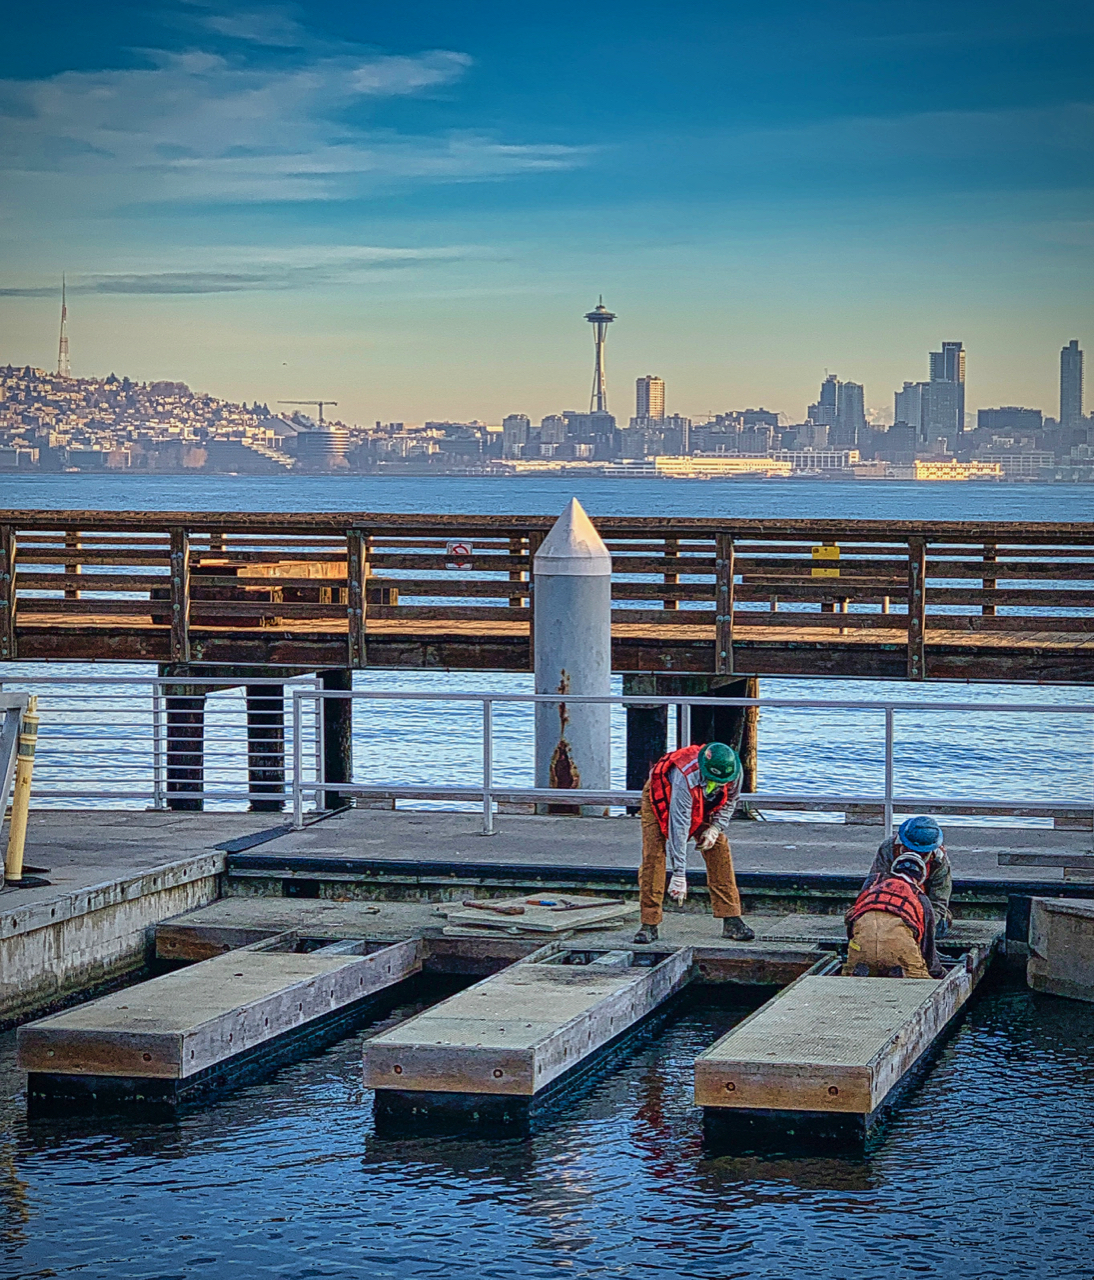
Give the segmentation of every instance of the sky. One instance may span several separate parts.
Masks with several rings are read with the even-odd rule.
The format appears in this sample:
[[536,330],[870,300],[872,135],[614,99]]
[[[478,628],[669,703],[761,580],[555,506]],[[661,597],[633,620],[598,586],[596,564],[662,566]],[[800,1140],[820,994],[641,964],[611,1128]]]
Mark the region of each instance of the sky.
[[969,407],[1022,403],[1056,413],[1060,346],[1094,344],[1094,7],[1085,0],[875,0],[816,2],[492,0],[323,0],[293,5],[51,0],[49,7],[11,6],[0,51],[0,363],[55,366],[60,276],[67,275],[73,373],[178,380],[232,400],[334,399],[345,422],[538,416],[589,405],[592,332],[582,317],[600,298],[619,316],[608,334],[609,407],[623,420],[633,412],[633,379],[649,372],[666,378],[668,410],[693,415],[762,405],[800,421],[826,371],[865,384],[866,405],[891,419],[893,389],[927,376],[927,352],[949,339],[967,346]]

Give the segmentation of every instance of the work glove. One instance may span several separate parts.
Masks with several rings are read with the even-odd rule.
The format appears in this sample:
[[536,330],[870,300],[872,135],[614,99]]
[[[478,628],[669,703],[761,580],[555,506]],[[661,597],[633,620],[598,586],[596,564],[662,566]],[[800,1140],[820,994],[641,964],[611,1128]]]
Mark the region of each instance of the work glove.
[[935,912],[935,934],[936,938],[941,938],[948,934],[952,922],[952,918],[949,912],[943,907],[937,904],[933,904]]
[[678,904],[682,904],[687,899],[687,887],[686,876],[682,874],[673,874],[670,879],[668,889],[669,897]]
[[712,825],[707,827],[698,837],[696,841],[698,849],[702,852],[707,852],[713,847],[722,833],[718,828]]

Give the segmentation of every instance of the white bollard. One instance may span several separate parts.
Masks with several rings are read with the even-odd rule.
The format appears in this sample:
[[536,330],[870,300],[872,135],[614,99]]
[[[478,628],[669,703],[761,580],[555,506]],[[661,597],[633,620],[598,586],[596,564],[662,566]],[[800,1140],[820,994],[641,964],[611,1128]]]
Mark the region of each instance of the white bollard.
[[[534,557],[534,643],[535,693],[552,693],[606,697],[611,695],[611,556],[579,502],[573,498]],[[536,703],[535,720],[536,787],[608,790],[611,779],[611,717],[609,705],[560,703]],[[583,806],[583,814],[604,814],[605,806]]]

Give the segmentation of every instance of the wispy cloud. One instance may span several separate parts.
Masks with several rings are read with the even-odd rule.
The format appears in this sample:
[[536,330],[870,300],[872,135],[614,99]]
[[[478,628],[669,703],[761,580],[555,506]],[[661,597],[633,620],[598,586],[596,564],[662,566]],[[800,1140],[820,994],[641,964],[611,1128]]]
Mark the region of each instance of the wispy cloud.
[[[72,295],[173,295],[277,291],[320,285],[359,284],[377,273],[429,264],[495,257],[491,251],[475,246],[412,248],[362,246],[297,246],[277,252],[233,248],[204,250],[200,268],[125,271],[69,277],[68,292]],[[15,298],[51,297],[57,294],[59,285],[55,283],[0,287],[0,297]]]
[[[82,212],[101,212],[136,203],[321,201],[361,197],[390,183],[491,180],[533,171],[566,168],[582,162],[586,153],[573,147],[509,141],[476,132],[404,133],[369,125],[368,104],[448,89],[467,73],[472,61],[466,53],[442,49],[395,56],[344,45],[306,47],[289,57],[283,49],[305,44],[299,25],[287,11],[257,11],[203,15],[205,25],[245,42],[236,56],[204,49],[147,51],[147,67],[67,72],[41,80],[0,82],[0,162],[9,175],[6,202],[11,218],[33,206],[44,208],[64,190],[78,190]],[[272,61],[254,45],[280,46]]]

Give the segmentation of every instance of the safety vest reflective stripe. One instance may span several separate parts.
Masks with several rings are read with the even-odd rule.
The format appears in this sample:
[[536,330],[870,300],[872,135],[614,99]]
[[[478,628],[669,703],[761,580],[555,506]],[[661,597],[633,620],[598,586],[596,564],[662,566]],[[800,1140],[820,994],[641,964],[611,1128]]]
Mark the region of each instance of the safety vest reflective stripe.
[[919,895],[907,881],[900,877],[891,877],[879,881],[865,889],[859,896],[847,917],[849,924],[868,912],[881,911],[898,916],[911,928],[918,943],[922,942],[926,927],[924,908]]
[[704,784],[698,761],[701,744],[693,744],[664,756],[653,765],[649,782],[650,800],[662,834],[667,837],[671,796],[670,770],[674,767],[679,769],[688,785],[692,799],[692,809],[689,833],[689,840],[705,824],[711,821],[727,802],[729,789],[723,785],[709,798],[704,795]]

